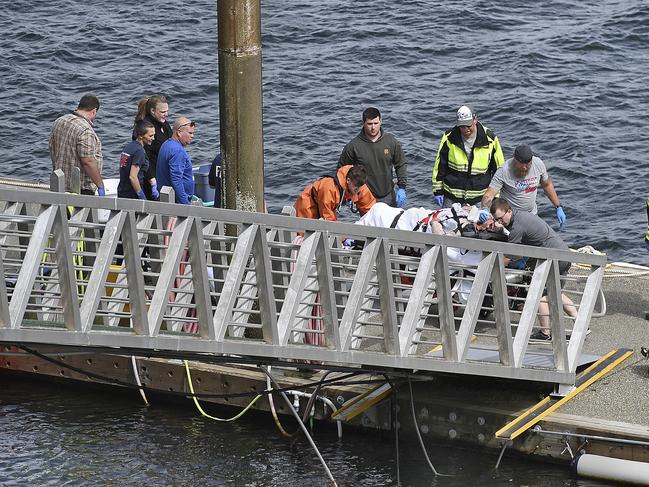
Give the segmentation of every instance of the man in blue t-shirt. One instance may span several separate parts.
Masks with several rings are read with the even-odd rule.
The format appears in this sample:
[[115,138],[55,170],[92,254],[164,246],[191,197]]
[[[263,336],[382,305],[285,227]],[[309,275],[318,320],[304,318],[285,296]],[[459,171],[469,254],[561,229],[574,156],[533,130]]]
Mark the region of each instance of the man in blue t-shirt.
[[191,204],[194,188],[194,184],[191,158],[184,148],[194,140],[195,122],[185,117],[180,117],[174,122],[172,137],[163,143],[158,154],[156,176],[158,187],[169,186],[175,190],[175,202],[182,204]]
[[[120,156],[119,168],[120,174],[120,181],[118,187],[118,197],[137,199],[147,199],[142,188],[147,172],[149,164],[144,148],[144,144],[150,144],[154,137],[155,133],[155,128],[151,122],[142,120],[136,123],[134,130],[134,134],[136,139],[128,143],[124,148]],[[155,188],[155,193],[151,193],[155,199],[160,196]],[[152,191],[155,187],[155,183],[151,183]],[[155,181],[152,177],[151,181]]]

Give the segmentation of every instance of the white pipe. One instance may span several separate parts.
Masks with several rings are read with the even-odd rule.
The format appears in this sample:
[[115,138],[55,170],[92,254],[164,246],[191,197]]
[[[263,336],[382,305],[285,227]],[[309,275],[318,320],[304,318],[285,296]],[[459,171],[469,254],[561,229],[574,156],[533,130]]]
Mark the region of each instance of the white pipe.
[[606,315],[607,309],[606,300],[603,291],[604,290],[600,287],[598,296],[600,304],[600,308],[599,312],[592,311],[591,318],[595,318],[602,317]]
[[619,459],[596,455],[588,454],[583,454],[576,460],[576,467],[578,475],[596,479],[630,483],[637,485],[649,486],[649,463]]
[[585,439],[599,440],[609,442],[649,447],[649,442],[646,441],[636,440],[606,436],[593,435],[577,433],[572,433],[565,431],[556,431],[544,429],[539,425],[536,425],[532,430],[534,433],[545,435],[552,435],[566,437],[575,437],[582,440]]
[[[272,394],[268,394],[267,396],[271,410],[271,412],[277,423],[279,427],[280,425],[279,421],[278,423],[278,418],[274,405],[273,395]],[[267,390],[271,390],[272,386],[269,374],[266,374],[266,378]],[[268,371],[270,371],[272,366],[268,365]]]
[[[336,412],[337,409],[333,402],[327,398],[316,394],[316,399],[320,400],[332,410],[332,414]],[[296,397],[300,397],[311,398],[312,394],[297,390],[291,390],[286,392],[288,394],[292,394]],[[340,420],[337,420],[338,437],[342,439],[342,424]],[[299,402],[298,405],[299,408]]]
[[137,365],[136,360],[134,356],[131,356],[131,359],[133,370],[137,385],[139,386],[139,392],[144,401],[145,405],[149,407],[149,403],[145,393],[142,387],[142,385],[139,374]]

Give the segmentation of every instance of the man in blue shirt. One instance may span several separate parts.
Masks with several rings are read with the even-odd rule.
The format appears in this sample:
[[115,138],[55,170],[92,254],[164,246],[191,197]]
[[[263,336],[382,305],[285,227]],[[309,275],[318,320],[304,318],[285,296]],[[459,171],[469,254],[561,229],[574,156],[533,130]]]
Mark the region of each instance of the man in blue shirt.
[[169,186],[175,190],[175,202],[181,204],[191,204],[194,191],[194,184],[191,158],[184,148],[194,140],[195,122],[185,117],[180,117],[174,122],[172,137],[163,143],[158,154],[156,176],[158,187]]

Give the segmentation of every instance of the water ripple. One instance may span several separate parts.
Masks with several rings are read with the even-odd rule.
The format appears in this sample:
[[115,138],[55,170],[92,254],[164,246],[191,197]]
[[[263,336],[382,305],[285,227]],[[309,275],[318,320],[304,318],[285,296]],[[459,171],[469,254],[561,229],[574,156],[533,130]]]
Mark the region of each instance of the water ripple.
[[[530,142],[547,162],[570,221],[561,234],[569,244],[596,243],[614,259],[649,264],[642,242],[648,161],[637,155],[645,153],[641,135],[649,129],[644,112],[649,100],[644,81],[649,58],[645,40],[649,31],[649,5],[618,0],[595,2],[553,1],[538,3],[516,0],[503,4],[485,0],[474,2],[409,0],[395,4],[385,0],[320,2],[305,0],[287,3],[271,0],[262,3],[265,173],[267,205],[275,213],[295,198],[299,189],[315,178],[332,171],[344,144],[358,132],[361,110],[371,104],[383,110],[385,128],[400,138],[409,161],[411,205],[431,206],[430,175],[441,133],[452,124],[453,111],[462,103],[473,103],[483,121],[498,134],[508,158],[517,143]],[[3,74],[0,95],[0,116],[8,127],[29,127],[19,136],[0,137],[3,175],[47,180],[48,174],[47,135],[53,119],[72,108],[85,91],[96,92],[103,101],[96,127],[104,146],[105,174],[116,176],[118,155],[128,139],[136,101],[143,95],[161,91],[170,95],[172,117],[183,113],[200,121],[191,153],[196,164],[210,161],[218,148],[219,130],[216,10],[212,1],[125,4],[118,2],[30,2],[18,0],[0,21],[5,47],[0,65]],[[604,204],[608,213],[620,215],[613,229],[594,219]],[[552,214],[545,197],[540,197],[542,214]]]

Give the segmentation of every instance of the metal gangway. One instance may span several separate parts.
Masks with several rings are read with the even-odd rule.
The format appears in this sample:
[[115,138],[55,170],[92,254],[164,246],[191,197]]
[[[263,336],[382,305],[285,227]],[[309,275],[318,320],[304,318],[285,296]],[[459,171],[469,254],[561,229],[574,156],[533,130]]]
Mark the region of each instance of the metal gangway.
[[[607,257],[461,237],[450,237],[349,224],[158,202],[67,194],[55,190],[63,187],[62,173],[53,173],[50,192],[3,188],[0,192],[0,342],[10,344],[48,344],[113,350],[117,353],[143,352],[237,357],[388,370],[445,372],[548,382],[570,387],[573,383],[589,323],[598,298]],[[540,304],[546,303],[553,337],[552,342],[530,343],[530,335],[536,328]],[[503,255],[526,256],[537,261],[533,270],[514,271],[504,266]],[[587,271],[580,275],[559,276],[558,261],[569,261]],[[468,266],[448,255],[478,251],[478,264]],[[569,317],[562,308],[562,292],[573,299],[576,313]],[[343,248],[341,241],[349,237],[364,244],[360,250]],[[164,188],[162,197],[173,202],[170,188]]]

